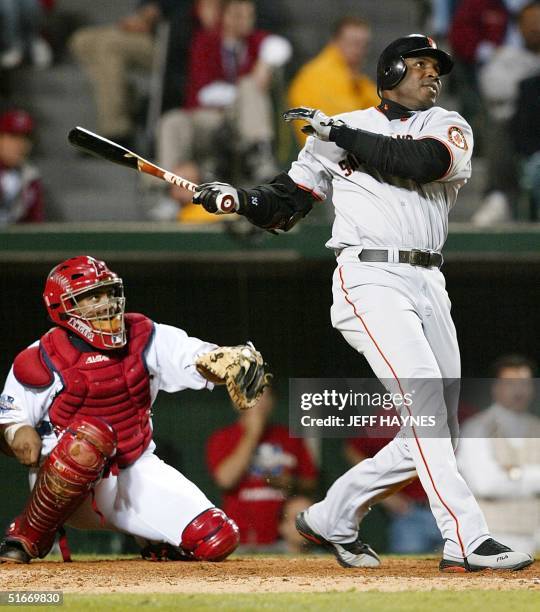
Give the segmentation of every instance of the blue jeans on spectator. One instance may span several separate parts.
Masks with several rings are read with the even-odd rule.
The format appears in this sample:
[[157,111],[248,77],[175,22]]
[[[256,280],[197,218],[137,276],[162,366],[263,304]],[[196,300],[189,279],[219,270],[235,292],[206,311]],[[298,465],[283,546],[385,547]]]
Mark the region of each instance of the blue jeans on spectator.
[[403,554],[409,554],[433,552],[438,549],[442,548],[443,542],[441,535],[428,505],[412,503],[409,511],[404,514],[392,514],[389,532],[389,550],[394,553]]
[[29,41],[38,34],[42,16],[42,8],[39,0],[0,0],[0,49],[5,50],[16,48],[25,49],[28,45]]

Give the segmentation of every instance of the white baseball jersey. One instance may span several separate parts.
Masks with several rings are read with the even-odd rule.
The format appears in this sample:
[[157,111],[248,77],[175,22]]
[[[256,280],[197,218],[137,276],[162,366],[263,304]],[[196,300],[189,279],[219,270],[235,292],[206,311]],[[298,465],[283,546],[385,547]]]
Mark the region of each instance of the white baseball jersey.
[[357,538],[359,522],[372,505],[416,475],[420,478],[445,543],[444,559],[461,561],[489,537],[489,530],[478,504],[457,470],[450,430],[446,431],[449,402],[447,388],[460,374],[459,349],[443,275],[437,267],[426,268],[397,262],[364,262],[357,257],[363,248],[416,249],[441,250],[447,237],[449,211],[455,203],[458,191],[470,176],[473,139],[470,126],[456,113],[436,107],[394,119],[376,107],[337,116],[351,127],[397,138],[412,139],[434,138],[444,143],[450,153],[450,167],[441,179],[423,184],[381,173],[363,164],[352,154],[332,143],[310,138],[288,174],[296,183],[322,199],[333,190],[335,217],[329,248],[339,250],[333,284],[332,324],[352,347],[365,357],[375,374],[392,393],[412,379],[431,380],[428,403],[416,398],[415,409],[428,405],[432,414],[437,415],[440,428],[433,437],[421,438],[415,432],[403,431],[371,459],[361,462],[343,475],[329,488],[325,499],[309,507],[307,523],[326,539],[338,543],[349,543]]
[[[211,351],[217,346],[189,336],[182,330],[165,324],[154,324],[155,332],[146,354],[146,363],[151,378],[150,385],[152,404],[159,391],[174,392],[189,389],[213,388],[212,384],[199,374],[195,366],[197,356]],[[48,420],[48,411],[55,397],[62,389],[62,383],[58,374],[54,373],[54,379],[51,385],[45,389],[34,389],[26,387],[17,381],[11,368],[0,400],[0,424],[26,423],[36,427],[44,420]],[[48,454],[57,442],[56,434],[52,433],[43,438],[43,454]]]
[[[103,519],[95,512],[89,496],[68,520],[66,524],[81,529],[112,529],[152,541],[165,542],[176,546],[180,544],[181,535],[186,526],[197,516],[214,505],[197,486],[175,469],[162,461],[154,454],[155,446],[153,440],[142,455],[130,466],[101,480],[95,487],[95,500]],[[163,324],[155,324],[155,333],[146,353],[146,364],[151,377],[151,397],[153,403],[159,390],[174,392],[189,388],[194,389],[213,388],[212,384],[198,373],[195,366],[197,356],[213,350],[217,346],[189,336],[183,330]],[[0,424],[15,423],[26,423],[35,426],[48,417],[48,410],[55,396],[63,388],[60,378],[55,374],[53,383],[45,390],[33,390],[23,386],[15,378],[11,369],[0,399]],[[43,437],[42,455],[49,454],[58,441],[54,433]],[[30,471],[30,485],[34,486],[37,470],[33,467]]]
[[290,177],[299,185],[311,191],[320,199],[325,199],[332,186],[335,215],[331,239],[327,244],[327,248],[340,249],[349,246],[414,248],[440,251],[447,237],[449,212],[455,203],[458,191],[471,175],[471,161],[473,138],[470,126],[458,113],[435,107],[425,111],[417,111],[407,118],[389,120],[385,114],[376,107],[335,116],[351,127],[397,138],[408,139],[434,138],[445,144],[450,153],[451,165],[443,178],[426,184],[385,175],[359,162],[354,155],[342,149],[332,142],[326,142],[310,137],[289,171]]

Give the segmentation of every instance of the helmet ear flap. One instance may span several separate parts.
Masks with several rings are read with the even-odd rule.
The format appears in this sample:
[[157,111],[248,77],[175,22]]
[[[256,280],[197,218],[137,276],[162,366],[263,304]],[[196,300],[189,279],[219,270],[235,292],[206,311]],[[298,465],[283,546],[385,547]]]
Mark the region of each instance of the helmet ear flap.
[[407,71],[407,66],[403,56],[388,52],[384,52],[379,59],[377,70],[377,88],[379,96],[382,96],[382,91],[395,88],[401,81],[404,77]]
[[402,57],[399,57],[392,61],[384,68],[384,72],[380,89],[385,90],[394,89],[404,77],[406,73],[407,69],[406,63]]

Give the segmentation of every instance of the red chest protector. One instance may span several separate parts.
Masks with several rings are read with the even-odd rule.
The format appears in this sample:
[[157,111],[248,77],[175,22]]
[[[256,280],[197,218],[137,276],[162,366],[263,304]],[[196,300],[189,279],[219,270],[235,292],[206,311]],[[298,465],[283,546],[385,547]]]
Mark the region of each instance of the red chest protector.
[[[22,352],[15,361],[14,374],[24,385],[39,386],[29,380],[28,369],[30,359],[34,360],[39,358],[44,366],[56,371],[63,381],[63,388],[53,401],[49,409],[49,416],[53,426],[63,429],[75,418],[86,416],[99,417],[109,424],[116,432],[118,441],[116,462],[120,468],[127,467],[139,458],[151,441],[150,410],[151,406],[150,379],[145,363],[144,354],[153,334],[153,323],[141,314],[125,315],[128,338],[128,344],[120,351],[85,352],[76,347],[70,340],[66,331],[60,327],[54,328],[40,339],[39,355],[36,347]],[[33,351],[33,357],[24,355]]]

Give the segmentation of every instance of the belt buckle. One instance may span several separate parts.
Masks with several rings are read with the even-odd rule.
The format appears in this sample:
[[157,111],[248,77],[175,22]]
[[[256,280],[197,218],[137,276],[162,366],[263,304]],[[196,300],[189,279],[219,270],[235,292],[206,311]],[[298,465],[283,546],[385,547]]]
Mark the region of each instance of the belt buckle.
[[417,266],[425,267],[429,267],[430,263],[431,253],[427,251],[415,249],[411,249],[410,254],[409,261],[410,265]]

